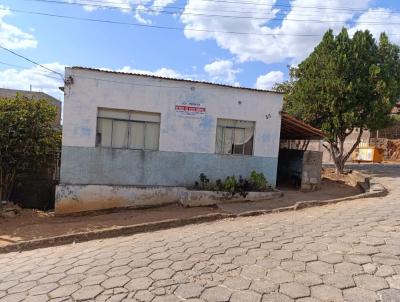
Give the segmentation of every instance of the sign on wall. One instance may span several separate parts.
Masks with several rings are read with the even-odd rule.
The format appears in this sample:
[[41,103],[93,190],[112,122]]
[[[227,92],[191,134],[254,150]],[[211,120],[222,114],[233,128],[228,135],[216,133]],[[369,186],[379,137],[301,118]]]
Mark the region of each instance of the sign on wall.
[[175,111],[178,116],[187,117],[202,118],[204,117],[206,113],[206,109],[205,105],[197,103],[187,102],[180,102],[175,105]]

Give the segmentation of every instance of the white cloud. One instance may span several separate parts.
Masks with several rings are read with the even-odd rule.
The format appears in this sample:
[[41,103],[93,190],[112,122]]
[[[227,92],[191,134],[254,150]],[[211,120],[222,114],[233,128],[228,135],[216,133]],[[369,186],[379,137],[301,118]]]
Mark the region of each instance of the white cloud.
[[[267,63],[281,62],[289,58],[294,64],[305,58],[312,50],[320,40],[323,34],[331,27],[336,33],[349,22],[353,20],[357,11],[347,10],[330,10],[329,8],[350,7],[348,0],[338,0],[324,1],[322,9],[307,9],[303,7],[321,7],[321,0],[294,0],[290,2],[291,7],[285,16],[275,6],[277,0],[248,0],[250,4],[236,3],[232,1],[227,3],[210,1],[194,0],[189,0],[181,17],[181,21],[185,24],[185,36],[190,39],[199,40],[214,39],[219,46],[230,51],[240,61],[261,61]],[[194,15],[190,13],[199,12],[199,9],[219,15],[234,16],[239,18],[211,17],[201,15]],[[355,0],[350,2],[352,7],[363,8],[367,9],[371,0]],[[271,25],[270,21],[282,17],[282,22],[277,25]],[[253,33],[253,35],[231,34],[225,32],[238,32]],[[314,20],[324,20],[329,22],[318,22]],[[193,32],[190,28],[198,30]],[[305,35],[318,35],[315,37]]]
[[[151,20],[144,16],[152,16],[157,15],[167,6],[177,0],[121,0],[117,2],[114,0],[97,0],[96,3],[90,3],[86,0],[83,0],[78,3],[84,4],[83,5],[84,10],[90,12],[102,9],[106,9],[113,8],[118,9],[125,13],[129,13],[134,12],[133,16],[139,23],[144,24],[152,24]],[[74,1],[69,0],[70,4]]]
[[284,73],[280,71],[272,71],[264,75],[259,76],[256,81],[256,88],[261,89],[271,89],[274,85],[275,83],[279,83],[284,81]]
[[217,60],[213,62],[204,66],[204,70],[208,74],[212,81],[226,83],[236,85],[240,85],[235,81],[236,79],[236,75],[241,72],[240,71],[239,69],[235,69],[233,65],[233,62],[229,60]]
[[14,49],[18,49],[35,48],[37,45],[37,41],[33,35],[29,33],[24,32],[19,28],[13,25],[6,23],[3,19],[7,16],[12,14],[8,9],[1,5],[0,6],[0,44],[7,48]]
[[391,42],[398,44],[400,44],[400,31],[399,33],[400,25],[400,15],[391,11],[391,10],[383,8],[378,8],[374,9],[370,9],[366,12],[359,16],[354,27],[349,32],[353,33],[357,30],[369,30],[373,35],[377,40],[382,32],[386,32],[389,36]]
[[[121,0],[117,1],[111,0],[98,0],[92,5],[88,4],[87,5],[88,1],[83,0],[83,1],[78,2],[82,4],[87,4],[82,7],[87,11],[94,11],[100,9],[105,9],[110,7],[114,8],[119,9],[124,12],[128,12],[131,11],[131,2],[133,2],[134,1],[126,0]],[[70,3],[75,3],[75,1],[69,0]],[[101,7],[104,6],[103,8]]]
[[[51,95],[59,99],[63,97],[63,93],[57,87],[63,86],[63,82],[60,76],[44,69],[38,66],[27,69],[19,70],[13,68],[2,70],[0,72],[0,87],[3,88],[29,90],[32,84],[32,90],[37,91],[41,91]],[[65,66],[57,62],[53,62],[55,63],[43,64],[43,65],[50,69],[58,72],[64,75],[64,68]]]

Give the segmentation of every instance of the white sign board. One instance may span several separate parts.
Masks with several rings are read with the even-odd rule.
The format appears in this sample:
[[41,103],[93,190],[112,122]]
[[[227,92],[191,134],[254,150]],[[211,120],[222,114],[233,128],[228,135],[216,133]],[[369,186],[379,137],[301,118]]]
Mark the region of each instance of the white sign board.
[[203,105],[198,103],[184,102],[180,102],[182,103],[177,103],[175,106],[175,111],[178,116],[186,117],[203,118],[205,118],[204,117],[206,113],[206,107]]

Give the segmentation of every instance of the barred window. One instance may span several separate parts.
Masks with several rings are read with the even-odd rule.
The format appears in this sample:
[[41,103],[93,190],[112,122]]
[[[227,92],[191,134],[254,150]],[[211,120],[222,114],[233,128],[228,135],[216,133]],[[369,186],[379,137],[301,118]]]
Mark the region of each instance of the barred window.
[[231,154],[252,155],[253,153],[254,132],[255,126],[255,122],[248,121],[244,121],[225,119],[218,119],[217,122],[216,145],[216,153],[221,154]]
[[98,108],[96,146],[115,148],[128,149],[155,150],[159,150],[160,121],[160,114],[156,113],[122,110],[106,109]]

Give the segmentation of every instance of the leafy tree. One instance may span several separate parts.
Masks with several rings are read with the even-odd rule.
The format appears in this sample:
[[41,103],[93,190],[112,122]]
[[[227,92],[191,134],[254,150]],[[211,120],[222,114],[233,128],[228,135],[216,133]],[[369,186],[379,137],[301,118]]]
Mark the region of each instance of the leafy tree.
[[[378,42],[373,37],[369,31],[357,31],[351,38],[344,28],[336,37],[331,30],[326,33],[321,41],[308,58],[290,71],[290,80],[281,84],[277,84],[275,88],[286,93],[284,107],[289,113],[322,130],[326,136],[327,144],[323,146],[328,149],[333,159],[338,173],[343,173],[345,163],[360,142],[364,129],[375,130],[383,128],[391,124],[392,120],[389,113],[400,96],[400,71],[399,46],[390,43],[386,34],[382,33]],[[354,145],[346,152],[344,146],[347,137],[357,129],[359,129]]]
[[40,100],[30,99],[24,96],[18,94],[13,98],[0,98],[0,200],[8,200],[12,191],[15,182],[18,176],[28,170],[37,169],[41,169],[54,166],[55,157],[54,152],[60,149],[61,135],[60,130],[55,127],[56,109],[45,100]]

